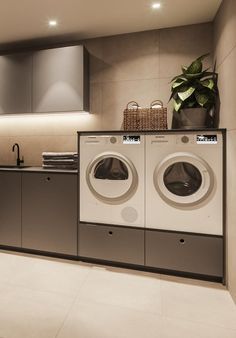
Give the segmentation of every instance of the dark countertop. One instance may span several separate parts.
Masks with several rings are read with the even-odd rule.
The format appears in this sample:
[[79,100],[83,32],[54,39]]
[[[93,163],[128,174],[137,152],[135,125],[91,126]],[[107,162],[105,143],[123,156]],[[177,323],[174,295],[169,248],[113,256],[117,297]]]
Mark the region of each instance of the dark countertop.
[[224,128],[204,128],[202,129],[170,129],[158,130],[142,131],[136,130],[132,131],[124,130],[118,130],[90,131],[77,131],[78,136],[79,135],[88,135],[95,134],[93,135],[113,134],[128,134],[130,133],[135,134],[133,133],[140,134],[154,134],[173,133],[181,133],[185,134],[193,132],[199,132],[197,133],[204,132],[219,132],[226,133],[227,130]]
[[47,169],[40,167],[28,166],[30,167],[20,168],[14,167],[10,168],[2,167],[0,165],[0,171],[4,171],[13,172],[11,171],[18,172],[32,172],[49,173],[62,173],[73,174],[77,174],[78,172],[78,170],[72,169],[74,170],[58,169]]

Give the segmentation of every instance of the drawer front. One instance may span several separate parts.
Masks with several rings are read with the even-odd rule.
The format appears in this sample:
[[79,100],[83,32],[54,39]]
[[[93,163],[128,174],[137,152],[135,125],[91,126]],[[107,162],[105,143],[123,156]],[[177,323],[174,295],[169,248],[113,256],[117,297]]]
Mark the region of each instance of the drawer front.
[[146,233],[146,254],[145,265],[147,266],[173,270],[200,274],[219,277],[223,276],[223,237],[217,237],[193,235],[181,233],[172,233],[147,230]]
[[105,260],[110,261],[122,262],[127,263],[133,264],[144,265],[144,230],[140,229],[121,228],[117,227],[99,225],[85,224],[79,224],[79,256]]
[[17,247],[21,247],[21,173],[11,172],[0,172],[0,245],[4,245]]
[[77,175],[57,173],[22,173],[22,246],[25,248],[58,253],[72,255],[77,255]]

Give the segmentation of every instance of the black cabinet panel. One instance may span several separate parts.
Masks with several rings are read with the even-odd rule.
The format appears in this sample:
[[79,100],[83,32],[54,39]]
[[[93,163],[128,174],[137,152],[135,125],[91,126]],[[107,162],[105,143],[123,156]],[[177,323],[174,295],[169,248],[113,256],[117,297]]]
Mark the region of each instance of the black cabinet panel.
[[77,255],[77,175],[38,173],[22,173],[22,244],[23,248],[33,249],[64,254]]
[[0,172],[0,244],[3,245],[19,247],[21,246],[21,173],[16,173]]
[[78,246],[79,252],[79,256],[105,260],[142,265],[144,264],[144,230],[107,226],[103,225],[83,224],[79,224],[79,242]]
[[146,260],[145,265],[147,266],[160,268],[187,272],[219,277],[223,276],[223,237],[218,237],[180,233],[146,230]]

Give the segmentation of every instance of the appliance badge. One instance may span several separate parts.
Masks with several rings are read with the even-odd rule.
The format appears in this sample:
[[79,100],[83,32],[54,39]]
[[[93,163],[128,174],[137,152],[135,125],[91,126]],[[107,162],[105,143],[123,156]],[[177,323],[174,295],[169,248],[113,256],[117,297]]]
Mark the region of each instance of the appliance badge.
[[196,138],[196,143],[199,144],[217,144],[217,135],[197,135]]
[[129,136],[131,135],[126,135],[124,136],[123,137],[123,144],[140,144],[141,142],[141,138],[139,134],[139,136],[133,135]]

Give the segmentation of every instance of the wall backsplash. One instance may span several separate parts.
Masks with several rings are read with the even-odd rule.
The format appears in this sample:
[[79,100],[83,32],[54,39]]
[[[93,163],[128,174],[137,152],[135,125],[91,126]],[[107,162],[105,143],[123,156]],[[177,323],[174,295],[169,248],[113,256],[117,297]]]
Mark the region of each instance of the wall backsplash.
[[224,0],[217,14],[214,24],[215,54],[217,62],[217,71],[219,74],[219,87],[221,102],[221,113],[220,126],[227,129],[227,217],[227,273],[227,284],[236,303],[236,227],[235,228],[236,220],[235,204],[236,194],[236,180],[235,176],[236,154],[236,128],[235,105],[236,70],[236,41],[235,37],[236,25],[236,1]]
[[[82,41],[90,53],[90,97],[91,115],[71,114],[31,116],[26,115],[20,116],[6,116],[0,117],[0,163],[13,163],[14,155],[11,150],[12,144],[18,141],[25,159],[25,163],[31,165],[41,165],[41,151],[73,151],[77,149],[76,130],[114,130],[121,129],[124,109],[128,101],[137,100],[141,106],[148,106],[154,99],[161,99],[167,105],[170,93],[170,79],[180,72],[180,66],[188,64],[196,57],[213,50],[213,27],[211,23],[202,24],[150,31],[93,39]],[[171,104],[168,104],[168,123],[171,128]],[[207,61],[209,67],[213,66],[210,57]]]

